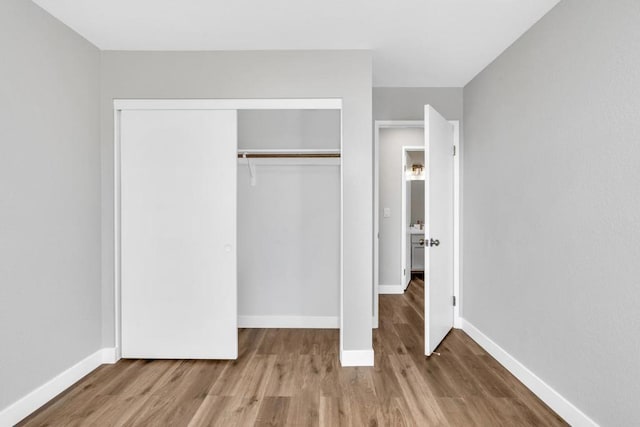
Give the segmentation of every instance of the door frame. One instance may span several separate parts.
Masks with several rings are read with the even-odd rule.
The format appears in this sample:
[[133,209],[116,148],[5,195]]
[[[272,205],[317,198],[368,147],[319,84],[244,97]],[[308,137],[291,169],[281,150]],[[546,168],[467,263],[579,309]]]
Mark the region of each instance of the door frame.
[[[114,192],[113,196],[114,210],[114,226],[113,231],[114,253],[114,278],[113,282],[114,312],[115,361],[121,359],[121,223],[120,207],[121,193],[120,145],[120,118],[122,110],[310,110],[319,109],[340,111],[340,151],[343,152],[343,103],[341,98],[321,98],[257,99],[113,99],[114,129],[114,166]],[[342,158],[340,158],[340,299],[339,303],[340,323],[340,353],[343,348],[343,295],[344,291],[343,274],[343,242],[344,238],[343,227],[344,206],[343,199],[344,192]]]
[[[402,219],[401,226],[401,261],[405,268],[408,267],[407,262],[407,225],[406,221],[407,213],[407,190],[406,169],[402,176],[401,207],[401,215]],[[402,146],[402,161],[401,166],[405,166],[405,160],[408,152],[423,152],[424,156],[426,146],[422,145],[423,146]],[[405,274],[400,273],[401,278],[400,282],[402,287],[402,294],[407,289],[406,271]],[[410,282],[411,274],[410,267],[408,271]]]
[[[375,330],[379,325],[379,222],[380,218],[379,183],[379,165],[380,131],[383,129],[424,128],[424,120],[375,120],[374,125],[374,187],[373,191],[374,207],[374,218],[373,239],[374,243],[373,280],[372,293],[373,291],[372,326]],[[448,120],[454,126],[454,143],[456,154],[453,158],[454,224],[454,267],[453,278],[454,294],[456,301],[454,308],[454,328],[461,329],[462,325],[460,314],[460,309],[462,302],[461,259],[461,247],[462,243],[460,231],[461,223],[460,197],[461,193],[461,160],[463,151],[460,139],[460,120]],[[404,242],[401,252],[406,256],[406,235],[400,239]],[[414,146],[403,147],[403,157],[405,148],[419,148]],[[403,185],[403,201],[405,196],[405,190]],[[407,207],[402,206],[403,213]],[[425,149],[424,145],[420,148]]]

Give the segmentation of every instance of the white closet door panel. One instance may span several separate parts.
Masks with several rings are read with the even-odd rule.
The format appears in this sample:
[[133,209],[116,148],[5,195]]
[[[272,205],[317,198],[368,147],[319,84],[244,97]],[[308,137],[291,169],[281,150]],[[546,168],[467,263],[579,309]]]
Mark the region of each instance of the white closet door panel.
[[121,112],[121,258],[122,353],[124,358],[181,358],[235,359],[237,355],[236,201],[237,135],[236,110],[141,110]]
[[425,164],[426,168],[425,191],[425,274],[425,355],[430,356],[453,326],[454,315],[453,296],[453,256],[454,252],[453,239],[453,156],[454,134],[453,126],[428,104],[425,108]]

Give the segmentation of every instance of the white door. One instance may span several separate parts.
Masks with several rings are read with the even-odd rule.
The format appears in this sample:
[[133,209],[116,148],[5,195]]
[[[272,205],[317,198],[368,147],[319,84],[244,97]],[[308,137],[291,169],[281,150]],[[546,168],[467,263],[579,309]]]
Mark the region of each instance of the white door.
[[425,354],[429,357],[453,326],[454,315],[453,296],[453,277],[454,235],[453,222],[454,216],[453,205],[453,159],[454,131],[453,126],[428,104],[425,108],[425,165],[426,169],[425,186],[425,291]]
[[237,115],[235,110],[123,110],[120,119],[121,209],[121,300],[122,356],[126,358],[237,359],[236,203],[237,133]]

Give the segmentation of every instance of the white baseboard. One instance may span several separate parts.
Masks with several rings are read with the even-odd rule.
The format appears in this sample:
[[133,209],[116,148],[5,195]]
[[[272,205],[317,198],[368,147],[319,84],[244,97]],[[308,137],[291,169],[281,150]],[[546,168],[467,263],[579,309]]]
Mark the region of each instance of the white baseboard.
[[113,364],[120,360],[120,355],[119,348],[115,347],[111,348],[104,348],[101,350],[102,354],[101,355],[103,364]]
[[341,367],[346,367],[374,366],[374,349],[368,350],[342,350],[340,357]]
[[464,323],[462,318],[458,316],[457,315],[456,317],[454,313],[454,325],[452,326],[456,329],[463,329]]
[[238,316],[238,328],[298,328],[321,329],[338,329],[340,326],[338,316]]
[[475,341],[517,378],[537,396],[551,408],[568,423],[573,426],[581,426],[598,427],[598,424],[591,419],[585,414],[525,366],[468,321],[461,318],[462,329]]
[[25,418],[92,371],[104,363],[115,363],[116,349],[110,348],[106,348],[97,351],[56,376],[52,379],[34,390],[9,406],[0,411],[0,426],[11,426],[16,424]]
[[404,294],[405,290],[406,287],[398,284],[399,285],[386,285],[380,284],[378,287],[378,294]]

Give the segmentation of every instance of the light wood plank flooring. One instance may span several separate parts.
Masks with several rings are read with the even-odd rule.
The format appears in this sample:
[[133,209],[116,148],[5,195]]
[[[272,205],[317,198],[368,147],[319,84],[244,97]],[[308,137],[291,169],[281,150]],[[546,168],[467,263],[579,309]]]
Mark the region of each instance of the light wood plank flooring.
[[338,359],[338,330],[244,329],[239,332],[239,358],[235,361],[125,360],[99,368],[20,424],[26,426],[210,426],[337,426],[341,425],[370,426],[557,426],[566,424],[462,331],[453,330],[438,349],[441,355],[427,358],[423,356],[423,284],[416,279],[405,295],[385,295],[380,297],[380,328],[374,332],[375,368],[341,368]]

